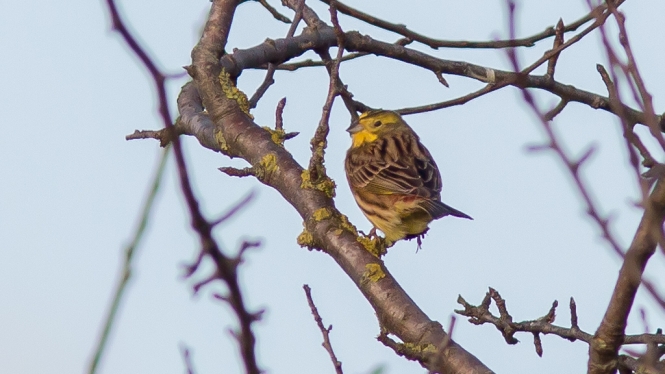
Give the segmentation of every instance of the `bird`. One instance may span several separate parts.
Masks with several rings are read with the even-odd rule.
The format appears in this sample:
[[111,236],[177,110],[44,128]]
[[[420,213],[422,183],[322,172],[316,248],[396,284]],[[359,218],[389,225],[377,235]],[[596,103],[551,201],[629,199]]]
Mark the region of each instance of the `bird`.
[[397,112],[388,110],[371,110],[363,113],[348,127],[352,142],[345,159],[345,171],[350,188],[358,206],[373,226],[369,236],[375,236],[377,228],[384,233],[386,242],[390,245],[401,239],[411,240],[416,237],[419,249],[422,239],[428,231],[430,222],[448,215],[468,219],[473,219],[468,215],[441,202],[442,181],[439,170],[431,154],[421,142],[418,136]]

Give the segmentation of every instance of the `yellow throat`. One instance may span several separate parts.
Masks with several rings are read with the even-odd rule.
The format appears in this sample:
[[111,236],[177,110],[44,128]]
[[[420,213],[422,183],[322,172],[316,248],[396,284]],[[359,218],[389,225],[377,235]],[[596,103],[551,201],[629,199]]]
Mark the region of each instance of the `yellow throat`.
[[378,138],[377,134],[370,133],[370,132],[366,130],[363,130],[359,132],[352,135],[352,148],[356,148],[367,142],[369,143],[372,142]]
[[383,133],[396,126],[405,124],[400,115],[393,111],[381,110],[373,110],[361,114],[356,124],[349,128],[349,132],[351,132],[352,144],[352,148],[356,148],[359,147],[365,143],[370,143],[376,140],[382,132]]

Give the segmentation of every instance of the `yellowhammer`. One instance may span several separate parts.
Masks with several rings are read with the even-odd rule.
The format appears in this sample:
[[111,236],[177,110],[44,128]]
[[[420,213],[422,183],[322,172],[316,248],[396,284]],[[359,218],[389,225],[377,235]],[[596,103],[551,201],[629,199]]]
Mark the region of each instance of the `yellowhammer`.
[[346,155],[345,165],[346,175],[355,200],[365,215],[374,226],[370,234],[375,233],[376,228],[384,232],[386,241],[393,243],[398,240],[417,238],[420,247],[420,240],[428,230],[428,224],[433,220],[449,215],[470,219],[471,217],[441,202],[440,197],[442,186],[440,173],[430,153],[420,142],[419,138],[397,112],[383,110],[374,110],[363,113],[347,130],[351,134],[352,144]]

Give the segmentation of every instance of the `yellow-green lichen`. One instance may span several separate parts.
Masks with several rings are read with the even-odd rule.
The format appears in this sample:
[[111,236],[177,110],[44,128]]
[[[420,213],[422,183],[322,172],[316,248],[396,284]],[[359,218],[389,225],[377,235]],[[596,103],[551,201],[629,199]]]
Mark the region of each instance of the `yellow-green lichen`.
[[297,240],[298,245],[302,247],[305,247],[309,249],[313,249],[314,247],[314,239],[311,233],[305,228],[304,228],[302,232],[298,235]]
[[329,208],[325,207],[321,208],[320,208],[313,212],[312,216],[316,222],[332,217],[332,213]]
[[311,181],[310,173],[308,169],[304,169],[301,175],[301,188],[305,188],[314,189],[321,191],[325,193],[327,197],[331,198],[335,197],[335,191],[336,185],[333,180],[326,176],[315,182]]
[[356,227],[352,224],[349,222],[348,217],[342,214],[340,214],[340,219],[342,228],[343,228],[355,235],[358,236],[358,232]]
[[315,154],[321,158],[322,160],[324,155],[324,154],[327,143],[325,141],[320,141],[315,149]]
[[334,230],[333,231],[333,235],[338,236],[339,236],[345,231],[341,229],[336,229]]
[[386,242],[384,239],[377,236],[370,238],[369,236],[365,236],[359,235],[356,240],[362,244],[366,250],[376,257],[379,258],[387,253],[387,247]]
[[381,279],[385,277],[385,273],[384,273],[380,264],[376,263],[365,264],[365,270],[362,276],[363,281],[377,282]]
[[284,148],[284,144],[286,133],[283,129],[274,129],[274,130],[269,127],[266,126],[262,128],[271,134],[271,138],[274,143]]
[[222,69],[218,77],[223,91],[226,97],[235,101],[236,101],[240,109],[251,118],[255,118],[249,112],[250,108],[249,101],[246,95],[242,91],[237,88],[231,79],[230,74],[224,69]]
[[271,174],[279,170],[276,160],[276,155],[273,153],[268,153],[263,157],[259,163],[258,167],[255,167],[255,171],[256,175],[260,180],[264,180],[268,178]]
[[215,132],[215,138],[220,148],[223,152],[228,152],[229,148],[225,138],[222,132],[222,131],[219,130]]
[[437,353],[438,351],[436,346],[430,343],[430,344],[419,345],[407,342],[403,344],[403,346],[407,351],[417,353]]

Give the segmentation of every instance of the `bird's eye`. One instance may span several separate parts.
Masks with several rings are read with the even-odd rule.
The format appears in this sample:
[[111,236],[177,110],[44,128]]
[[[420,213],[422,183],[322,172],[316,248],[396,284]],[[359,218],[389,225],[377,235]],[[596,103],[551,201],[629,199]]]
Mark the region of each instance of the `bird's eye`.
[[382,125],[382,122],[380,121],[376,121],[373,125],[374,127],[378,127]]

